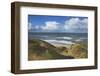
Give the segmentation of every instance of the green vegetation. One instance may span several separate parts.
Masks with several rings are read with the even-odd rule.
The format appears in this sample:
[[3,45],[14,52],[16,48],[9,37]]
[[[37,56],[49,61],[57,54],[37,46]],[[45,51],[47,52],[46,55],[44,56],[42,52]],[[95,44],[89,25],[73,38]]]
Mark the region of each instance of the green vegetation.
[[88,56],[87,45],[82,43],[78,43],[71,45],[71,46],[67,51],[66,53],[66,51],[62,52],[62,54],[68,56],[72,56],[77,59],[80,58],[87,58]]
[[66,59],[81,58],[87,58],[87,45],[82,43],[77,43],[70,46],[72,47],[68,48],[66,47],[68,46],[64,47],[56,47],[44,41],[36,39],[31,39],[33,40],[29,40],[28,49],[28,60],[46,60],[50,59],[48,60],[53,59]]

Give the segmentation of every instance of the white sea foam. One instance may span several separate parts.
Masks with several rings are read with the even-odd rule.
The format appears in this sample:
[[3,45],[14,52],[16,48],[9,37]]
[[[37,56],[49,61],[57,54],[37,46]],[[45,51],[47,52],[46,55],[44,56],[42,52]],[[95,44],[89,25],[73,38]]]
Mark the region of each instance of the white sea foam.
[[73,38],[69,37],[56,37],[59,39],[67,39],[71,40]]
[[62,44],[64,45],[65,44],[74,44],[74,43],[70,41],[58,40],[43,40],[45,41],[52,44],[59,44],[57,45]]
[[78,40],[74,40],[77,41],[82,41],[82,39],[76,39]]
[[84,39],[88,39],[86,38],[80,38],[74,41],[83,41]]

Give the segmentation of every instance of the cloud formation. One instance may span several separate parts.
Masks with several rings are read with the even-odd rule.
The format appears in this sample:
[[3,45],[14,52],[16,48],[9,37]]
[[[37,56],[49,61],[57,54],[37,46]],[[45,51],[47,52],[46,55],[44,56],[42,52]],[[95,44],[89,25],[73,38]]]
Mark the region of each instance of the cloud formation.
[[40,26],[37,25],[33,26],[33,24],[29,22],[28,25],[28,30],[33,30],[40,29]]
[[59,25],[59,23],[55,21],[49,21],[45,22],[45,25],[40,27],[42,28],[40,29],[45,30],[52,31],[53,30],[57,30]]
[[32,23],[28,23],[28,30],[31,30],[32,28]]
[[28,30],[34,31],[47,32],[45,31],[49,32],[47,31],[52,32],[70,32],[83,33],[81,32],[86,33],[88,29],[88,19],[86,18],[69,18],[71,19],[64,20],[63,23],[55,21],[45,21],[44,23],[40,25],[41,24],[35,25],[31,23],[28,23]]
[[88,19],[86,18],[82,19],[78,18],[70,18],[70,19],[65,21],[65,23],[64,28],[69,31],[72,32],[76,32],[74,31],[81,32],[86,32],[87,30],[88,23]]

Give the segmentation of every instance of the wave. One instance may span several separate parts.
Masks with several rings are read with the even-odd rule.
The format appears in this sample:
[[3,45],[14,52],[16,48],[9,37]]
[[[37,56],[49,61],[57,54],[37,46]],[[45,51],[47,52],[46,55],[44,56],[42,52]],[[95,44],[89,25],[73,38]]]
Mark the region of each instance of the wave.
[[52,44],[66,44],[64,45],[69,44],[75,44],[75,43],[71,41],[59,40],[43,40],[45,41]]
[[76,42],[80,41],[83,41],[88,39],[86,38],[80,38],[74,41],[78,41]]
[[66,39],[71,40],[73,38],[71,37],[55,37],[58,39]]

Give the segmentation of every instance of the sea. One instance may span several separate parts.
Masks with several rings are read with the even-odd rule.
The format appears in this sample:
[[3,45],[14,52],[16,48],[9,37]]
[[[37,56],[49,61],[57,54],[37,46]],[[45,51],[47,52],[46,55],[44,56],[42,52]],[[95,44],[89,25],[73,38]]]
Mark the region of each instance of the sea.
[[73,44],[75,44],[77,42],[86,42],[87,44],[88,40],[88,33],[58,33],[52,32],[54,33],[48,32],[28,32],[28,39],[30,40],[35,39],[39,39],[47,42],[53,45],[57,44],[60,45]]

